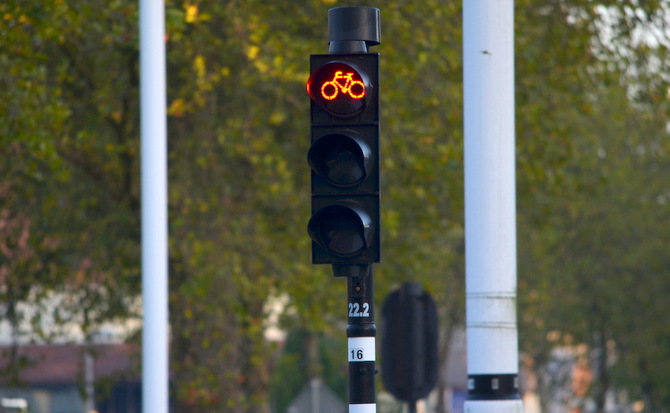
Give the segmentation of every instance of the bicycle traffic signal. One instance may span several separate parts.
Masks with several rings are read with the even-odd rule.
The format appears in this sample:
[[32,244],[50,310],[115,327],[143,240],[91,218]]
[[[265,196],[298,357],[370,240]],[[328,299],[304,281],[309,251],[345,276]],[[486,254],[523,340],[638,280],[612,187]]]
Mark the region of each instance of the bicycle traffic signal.
[[380,260],[379,90],[379,54],[374,53],[311,55],[311,75],[307,83],[307,91],[311,98],[311,145],[308,155],[308,162],[311,168],[312,216],[308,225],[308,232],[313,241],[312,260],[314,264],[372,263]]

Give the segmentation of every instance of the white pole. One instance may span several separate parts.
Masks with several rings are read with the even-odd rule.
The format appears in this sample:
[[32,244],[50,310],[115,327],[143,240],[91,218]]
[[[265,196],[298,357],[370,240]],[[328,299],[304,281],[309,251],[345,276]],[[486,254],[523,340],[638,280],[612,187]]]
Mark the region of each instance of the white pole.
[[94,374],[95,360],[92,354],[90,353],[88,348],[87,348],[84,355],[84,374],[85,390],[84,409],[84,413],[95,413],[95,390],[94,386],[95,376]]
[[515,179],[514,68],[514,0],[463,0],[463,13],[465,170],[466,304],[467,351],[469,395],[464,410],[470,413],[523,412],[523,406],[518,394],[518,342],[516,320],[516,224]]
[[166,70],[164,0],[140,0],[140,12],[141,148],[142,264],[143,324],[142,371],[143,413],[168,413],[168,296],[167,167]]

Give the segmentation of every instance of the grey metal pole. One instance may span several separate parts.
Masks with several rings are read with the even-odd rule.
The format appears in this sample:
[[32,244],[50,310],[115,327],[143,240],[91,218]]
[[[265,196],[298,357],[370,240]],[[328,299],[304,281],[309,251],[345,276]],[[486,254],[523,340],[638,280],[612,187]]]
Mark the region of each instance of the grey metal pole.
[[167,149],[165,24],[164,0],[140,0],[140,51],[141,171],[142,257],[143,334],[142,355],[142,396],[143,412],[167,413],[169,408],[168,397],[168,238],[167,207]]
[[514,81],[514,0],[463,0],[463,13],[465,168],[466,313],[467,342],[468,398],[465,404],[465,411],[471,413],[521,413],[524,409],[518,393],[518,338],[516,320],[516,223],[515,180]]
[[95,383],[94,366],[95,360],[93,356],[89,351],[89,349],[87,349],[84,354],[84,381],[85,385],[84,390],[85,397],[84,402],[84,413],[93,413],[95,410],[95,392],[94,381]]

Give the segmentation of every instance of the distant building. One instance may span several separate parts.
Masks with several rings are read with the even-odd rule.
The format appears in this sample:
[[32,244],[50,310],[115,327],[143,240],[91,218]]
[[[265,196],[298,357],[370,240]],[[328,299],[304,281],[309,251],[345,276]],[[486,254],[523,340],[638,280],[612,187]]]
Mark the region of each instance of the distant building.
[[[141,392],[140,373],[134,370],[135,360],[139,360],[139,347],[128,344],[107,344],[86,347],[82,345],[21,345],[16,348],[16,356],[23,364],[18,377],[20,386],[7,386],[7,377],[0,377],[0,400],[26,400],[29,413],[114,413],[141,413]],[[0,371],[10,363],[11,347],[3,346],[0,350]],[[99,384],[107,380],[111,384],[107,390],[94,392],[93,382]],[[7,410],[13,412],[22,410]]]

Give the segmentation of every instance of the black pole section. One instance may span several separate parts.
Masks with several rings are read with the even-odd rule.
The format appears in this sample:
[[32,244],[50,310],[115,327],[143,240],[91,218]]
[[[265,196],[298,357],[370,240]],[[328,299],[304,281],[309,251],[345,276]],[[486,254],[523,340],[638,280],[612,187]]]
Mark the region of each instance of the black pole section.
[[349,373],[349,405],[366,406],[361,412],[376,412],[375,376],[377,372],[375,363],[376,357],[376,326],[374,321],[373,264],[365,264],[355,265],[347,264],[343,265],[333,264],[333,271],[335,276],[347,278],[348,311],[348,324],[347,329]]
[[[352,275],[347,277],[348,305],[348,324],[347,328],[349,373],[349,405],[372,405],[376,404],[375,385],[376,368],[375,364],[376,356],[376,326],[374,321],[373,264],[365,264],[358,266],[347,266]],[[344,268],[339,268],[339,272]]]

